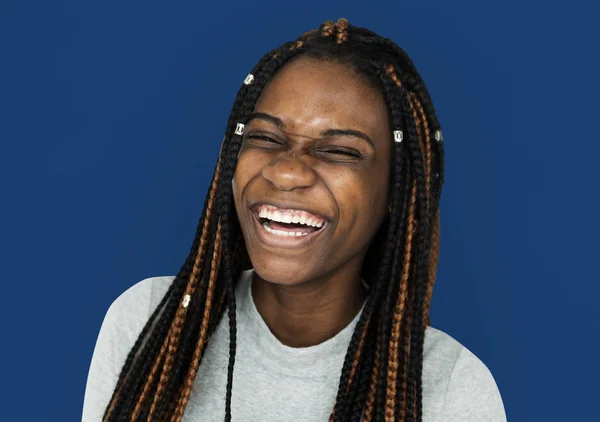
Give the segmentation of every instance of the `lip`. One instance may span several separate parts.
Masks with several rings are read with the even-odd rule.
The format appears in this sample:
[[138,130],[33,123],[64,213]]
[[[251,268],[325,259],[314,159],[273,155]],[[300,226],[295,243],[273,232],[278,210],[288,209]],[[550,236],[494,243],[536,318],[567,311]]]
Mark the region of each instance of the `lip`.
[[[324,232],[328,229],[330,219],[321,214],[304,208],[291,205],[280,205],[272,203],[262,202],[256,202],[249,208],[255,225],[255,231],[260,242],[268,246],[280,248],[296,248],[305,247],[315,242],[316,239]],[[294,237],[286,237],[270,233],[264,229],[261,223],[256,210],[257,206],[262,205],[271,205],[283,209],[293,209],[305,211],[320,217],[325,221],[322,227],[318,230],[307,235]]]

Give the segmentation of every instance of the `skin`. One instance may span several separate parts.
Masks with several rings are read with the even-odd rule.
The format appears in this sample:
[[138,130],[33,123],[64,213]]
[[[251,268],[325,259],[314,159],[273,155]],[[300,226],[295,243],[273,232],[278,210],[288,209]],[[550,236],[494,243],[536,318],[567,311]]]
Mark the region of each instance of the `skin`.
[[[383,94],[363,77],[347,66],[336,62],[301,57],[283,67],[264,89],[254,111],[280,119],[279,125],[267,116],[259,115],[247,122],[233,182],[234,201],[248,253],[256,274],[252,287],[254,300],[259,312],[275,336],[284,344],[294,347],[304,347],[321,343],[337,334],[356,316],[365,298],[365,292],[360,280],[361,268],[368,248],[387,212],[389,175],[392,141],[389,117]],[[257,202],[291,205],[287,208],[301,208],[326,217],[327,224],[310,244],[296,247],[274,246],[261,241],[251,206]],[[357,136],[323,133],[330,129],[353,130],[366,135],[371,142]]]

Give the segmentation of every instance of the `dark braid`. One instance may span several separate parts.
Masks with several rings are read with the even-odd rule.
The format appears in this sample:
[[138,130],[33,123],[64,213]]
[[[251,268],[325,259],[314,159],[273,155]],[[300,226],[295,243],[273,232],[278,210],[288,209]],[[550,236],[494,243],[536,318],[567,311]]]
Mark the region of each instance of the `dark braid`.
[[[146,324],[127,357],[122,369],[114,391],[103,418],[104,421],[108,414],[115,405],[118,396],[117,392],[122,389],[126,391],[136,388],[141,379],[140,374],[145,374],[154,355],[158,344],[161,343],[159,339],[164,338],[167,328],[167,322],[171,319],[176,307],[172,302],[171,297],[180,297],[186,285],[180,281],[191,271],[192,260],[195,256],[195,252],[199,246],[202,226],[200,223],[191,248],[191,252],[178,275],[177,275],[159,304],[156,308]],[[205,201],[204,210],[199,222],[204,220],[207,206],[209,199],[208,194]],[[140,353],[143,342],[146,341],[144,353]],[[152,328],[153,336],[147,337]],[[128,385],[124,386],[125,381],[128,381]],[[139,354],[143,358],[138,358]],[[166,304],[167,308],[163,309]]]
[[[189,379],[184,376],[190,371],[196,372],[196,367],[189,366],[198,359],[203,349],[202,347],[206,342],[208,320],[205,316],[210,309],[203,307],[203,318],[186,318],[183,332],[191,335],[182,336],[181,343],[176,355],[173,367],[173,373],[167,391],[174,391],[179,385],[183,388],[182,392],[185,396],[190,394],[193,379]],[[208,255],[211,259],[211,265],[203,267],[203,278],[210,281],[197,290],[196,294],[192,296],[189,313],[195,315],[199,314],[201,304],[211,305],[218,269],[221,253],[221,239],[218,226],[216,240],[209,247]],[[173,409],[164,409],[167,414],[180,410],[176,399],[174,403],[169,403],[166,396],[159,405],[154,415],[154,420],[159,421],[164,407],[173,404]],[[198,328],[202,326],[202,331]]]
[[348,406],[348,417],[351,422],[360,422],[364,414],[366,398],[369,390],[369,381],[372,374],[372,369],[376,358],[377,330],[369,330],[366,340],[364,353],[358,368],[355,384],[356,388],[349,392],[350,397],[348,401],[351,406]]
[[[349,344],[341,372],[336,400],[332,405],[331,421],[422,421],[422,379],[423,347],[439,246],[439,204],[443,180],[443,143],[436,139],[440,128],[430,96],[413,62],[399,46],[367,29],[352,26],[343,18],[336,23],[331,21],[264,55],[251,72],[253,80],[242,85],[232,106],[212,183],[207,196],[190,253],[161,302],[153,313],[126,359],[103,421],[150,420],[180,422],[192,392],[193,383],[208,343],[227,307],[227,316],[230,335],[225,420],[230,421],[237,334],[235,289],[242,268],[249,263],[233,201],[232,182],[243,137],[235,132],[238,124],[246,124],[264,88],[285,65],[301,56],[346,64],[382,92],[386,102],[392,131],[403,131],[402,143],[393,143],[390,171],[389,212],[374,237],[364,261],[361,276],[369,285],[368,296]],[[188,294],[191,299],[188,306],[181,303]]]

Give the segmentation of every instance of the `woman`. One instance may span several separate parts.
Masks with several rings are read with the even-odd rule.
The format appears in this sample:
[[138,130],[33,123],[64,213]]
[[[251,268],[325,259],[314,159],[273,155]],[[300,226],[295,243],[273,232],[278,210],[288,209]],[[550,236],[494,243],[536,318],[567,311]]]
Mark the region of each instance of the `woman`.
[[483,363],[451,337],[429,326],[428,311],[436,272],[439,237],[439,203],[443,177],[443,137],[427,89],[407,54],[391,41],[342,20],[325,24],[265,55],[242,84],[231,113],[211,185],[189,257],[176,277],[155,277],[141,281],[120,296],[110,307],[102,326],[90,368],[83,413],[83,421],[324,421],[505,421],[503,405],[493,378]]

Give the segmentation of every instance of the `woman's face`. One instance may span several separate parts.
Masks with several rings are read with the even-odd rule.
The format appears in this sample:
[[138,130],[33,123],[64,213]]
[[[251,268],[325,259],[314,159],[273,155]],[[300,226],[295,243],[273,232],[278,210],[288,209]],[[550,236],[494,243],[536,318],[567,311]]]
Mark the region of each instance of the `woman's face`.
[[350,274],[360,270],[366,252],[387,211],[388,184],[392,141],[388,114],[383,95],[360,75],[342,64],[302,57],[285,66],[265,88],[246,127],[233,182],[234,201],[248,253],[255,270],[260,277],[272,283],[291,285],[343,273]]

